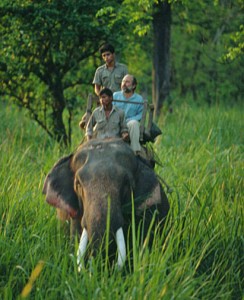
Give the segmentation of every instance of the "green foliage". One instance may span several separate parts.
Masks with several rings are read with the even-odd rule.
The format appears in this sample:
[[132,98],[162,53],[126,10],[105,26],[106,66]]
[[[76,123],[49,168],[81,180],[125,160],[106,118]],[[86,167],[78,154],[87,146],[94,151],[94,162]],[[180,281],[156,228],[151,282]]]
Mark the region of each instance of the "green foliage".
[[243,54],[244,48],[244,26],[242,25],[240,25],[240,30],[234,33],[230,36],[230,38],[233,44],[233,46],[227,46],[228,52],[223,58],[223,59],[228,61],[232,61],[236,59]]
[[106,27],[99,27],[99,21],[95,16],[103,2],[75,1],[62,1],[39,2],[7,1],[2,2],[0,7],[1,21],[1,29],[2,42],[0,46],[0,73],[3,80],[1,84],[1,94],[7,99],[15,101],[20,105],[29,110],[32,116],[48,133],[52,137],[59,141],[63,139],[66,145],[68,121],[62,116],[66,107],[71,115],[81,97],[88,96],[81,91],[82,84],[91,84],[92,79],[91,74],[87,69],[81,70],[84,61],[97,51],[98,45],[97,37],[103,38],[107,37]]
[[[184,6],[173,5],[173,12],[172,41],[172,53],[171,57],[172,61],[172,76],[173,94],[182,97],[190,97],[197,101],[205,100],[208,104],[219,102],[229,102],[233,103],[241,100],[243,92],[243,86],[240,80],[241,76],[241,70],[244,64],[243,53],[241,53],[243,36],[241,27],[243,17],[242,8],[242,4],[238,1],[201,1],[197,3],[191,2]],[[237,38],[233,45],[233,35]]]
[[[92,271],[88,268],[78,274],[75,254],[78,241],[71,247],[67,233],[67,224],[61,224],[57,221],[54,209],[46,204],[41,192],[45,175],[59,158],[72,150],[62,149],[39,127],[30,122],[23,114],[21,110],[1,104],[0,143],[0,178],[1,182],[0,201],[0,299],[19,299],[24,288],[31,293],[26,299],[189,299],[242,299],[244,289],[243,258],[243,206],[241,201],[243,197],[243,138],[240,134],[243,127],[242,115],[243,105],[234,107],[219,105],[197,107],[191,103],[178,103],[172,114],[166,114],[160,124],[163,129],[163,134],[154,146],[164,166],[157,166],[157,171],[173,189],[172,193],[168,194],[171,207],[162,235],[157,234],[151,250],[144,244],[141,248],[137,242],[139,231],[134,231],[134,258],[136,263],[130,262],[129,268],[119,272],[106,269],[100,255],[91,262]],[[79,129],[74,127],[74,140],[79,142]]]
[[[218,102],[229,102],[234,103],[240,101],[243,93],[243,85],[241,81],[243,64],[243,27],[242,23],[243,15],[243,1],[210,1],[170,1],[172,10],[171,45],[171,97],[169,103],[180,97],[192,98],[197,102],[202,101],[210,104]],[[139,83],[138,89],[146,98],[151,100],[153,38],[152,33],[152,14],[157,8],[158,1],[151,0],[143,1],[137,1],[125,0],[120,8],[108,6],[100,11],[101,15],[109,20],[113,18],[112,24],[120,23],[122,19],[127,23],[126,32],[120,30],[124,43],[123,55],[130,71],[137,76]]]

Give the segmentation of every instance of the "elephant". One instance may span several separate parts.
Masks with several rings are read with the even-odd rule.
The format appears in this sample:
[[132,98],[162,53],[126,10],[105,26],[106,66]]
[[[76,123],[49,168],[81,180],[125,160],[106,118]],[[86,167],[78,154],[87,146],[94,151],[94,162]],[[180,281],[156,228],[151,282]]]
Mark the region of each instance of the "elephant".
[[115,138],[102,140],[94,139],[83,143],[71,154],[62,158],[57,162],[46,176],[43,188],[43,192],[46,196],[46,202],[58,209],[60,215],[66,218],[70,218],[72,222],[72,233],[76,229],[82,233],[80,239],[77,254],[77,263],[79,268],[83,267],[82,264],[86,251],[88,242],[91,243],[91,247],[95,252],[101,244],[106,231],[108,212],[110,212],[110,228],[109,233],[110,239],[114,239],[118,252],[118,256],[117,267],[122,268],[126,259],[126,245],[124,235],[128,229],[132,222],[132,212],[131,214],[132,203],[134,203],[134,213],[137,223],[143,220],[144,228],[146,234],[151,221],[156,216],[157,223],[162,223],[169,211],[169,202],[155,171],[146,164],[131,150],[130,146],[121,139]]

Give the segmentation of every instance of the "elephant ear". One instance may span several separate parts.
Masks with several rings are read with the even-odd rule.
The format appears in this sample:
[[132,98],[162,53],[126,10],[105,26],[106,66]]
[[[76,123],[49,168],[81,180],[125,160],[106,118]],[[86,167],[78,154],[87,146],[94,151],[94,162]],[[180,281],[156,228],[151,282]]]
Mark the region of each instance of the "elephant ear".
[[138,158],[138,168],[136,178],[134,192],[133,190],[135,206],[137,214],[141,213],[146,209],[150,209],[157,208],[159,211],[160,218],[164,218],[167,214],[169,210],[169,203],[166,195],[156,174],[153,169],[149,167],[143,162]]
[[61,158],[53,167],[46,177],[43,188],[42,193],[46,195],[46,199],[47,203],[66,212],[69,216],[73,218],[77,217],[80,213],[80,209],[79,202],[78,198],[74,190],[74,173],[70,166],[72,161],[73,153],[71,155]]

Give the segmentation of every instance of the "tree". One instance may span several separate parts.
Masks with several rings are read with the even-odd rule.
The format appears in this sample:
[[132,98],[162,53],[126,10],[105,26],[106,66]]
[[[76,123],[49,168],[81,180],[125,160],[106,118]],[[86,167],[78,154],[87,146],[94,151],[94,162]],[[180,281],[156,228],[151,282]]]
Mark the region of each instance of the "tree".
[[154,5],[154,10],[152,15],[153,17],[152,21],[153,29],[153,50],[154,48],[153,57],[153,77],[152,96],[154,100],[155,108],[155,116],[159,116],[162,107],[165,100],[169,97],[170,91],[170,52],[171,12],[171,6],[168,1],[164,1]]
[[0,74],[2,79],[1,84],[1,95],[15,101],[22,107],[28,109],[32,116],[47,132],[50,136],[67,145],[70,141],[64,119],[65,108],[72,115],[75,99],[68,99],[65,91],[79,84],[86,82],[86,75],[79,71],[81,63],[97,51],[99,40],[107,38],[108,34],[106,27],[99,26],[99,19],[95,17],[97,12],[101,7],[104,1],[91,1],[85,0],[75,1],[71,0],[63,1],[16,1],[2,1],[0,7],[1,24],[0,31],[2,39],[0,47]]
[[[153,69],[152,83],[153,82],[152,96],[155,107],[155,115],[159,116],[164,101],[168,99],[171,103],[173,99],[186,97],[198,101],[205,101],[210,104],[215,102],[224,101],[232,102],[238,101],[243,93],[243,85],[240,79],[242,75],[241,71],[244,63],[243,58],[243,1],[239,0],[228,1],[224,0],[213,1],[209,0],[196,2],[187,0],[178,1],[174,0],[149,0],[139,1],[125,0],[120,12],[128,21],[134,29],[128,32],[144,37],[139,42],[146,53],[148,61],[152,52],[153,54],[152,60],[153,65],[149,66]],[[135,41],[134,35],[130,41]]]
[[172,82],[173,98],[183,98],[192,99],[198,103],[204,101],[211,105],[212,103],[221,102],[233,103],[240,100],[243,93],[243,85],[240,79],[242,75],[242,70],[244,62],[242,53],[243,45],[241,42],[241,26],[243,18],[242,8],[243,4],[239,0],[231,1],[212,1],[208,0],[195,2],[191,1],[184,1],[184,5],[174,4],[172,8],[172,41],[171,46]]

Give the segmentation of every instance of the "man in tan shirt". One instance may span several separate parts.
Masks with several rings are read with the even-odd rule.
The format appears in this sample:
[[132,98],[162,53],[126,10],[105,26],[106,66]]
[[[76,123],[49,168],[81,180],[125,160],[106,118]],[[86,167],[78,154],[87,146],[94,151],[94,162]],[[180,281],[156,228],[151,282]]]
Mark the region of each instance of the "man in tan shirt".
[[92,114],[88,122],[86,129],[86,136],[88,140],[95,138],[103,139],[107,138],[116,137],[121,137],[125,140],[128,140],[129,136],[128,131],[126,124],[124,111],[112,105],[113,98],[113,94],[111,90],[107,88],[105,88],[100,91],[99,95],[101,106],[95,109]]
[[125,75],[128,74],[128,70],[126,65],[117,62],[115,58],[115,51],[114,47],[110,44],[105,44],[101,46],[99,50],[102,57],[105,63],[105,64],[97,68],[93,81],[95,93],[99,95],[100,90],[105,87],[109,88],[113,92],[119,91],[120,89],[122,80]]

